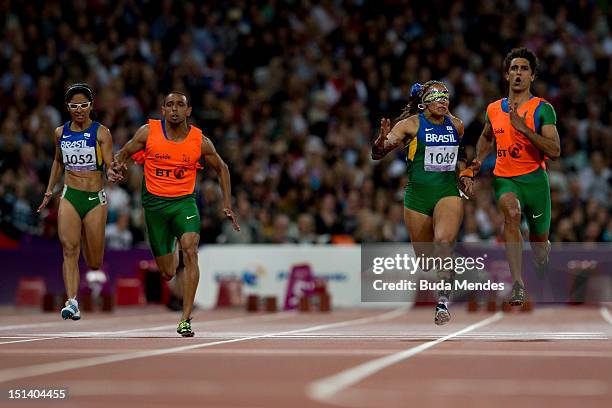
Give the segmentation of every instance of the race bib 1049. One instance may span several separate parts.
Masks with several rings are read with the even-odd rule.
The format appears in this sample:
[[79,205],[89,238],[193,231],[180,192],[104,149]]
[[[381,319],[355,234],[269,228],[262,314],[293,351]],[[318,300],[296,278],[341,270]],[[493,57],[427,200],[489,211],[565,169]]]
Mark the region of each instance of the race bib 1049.
[[425,171],[438,172],[454,171],[456,166],[458,151],[458,146],[425,146],[424,169]]

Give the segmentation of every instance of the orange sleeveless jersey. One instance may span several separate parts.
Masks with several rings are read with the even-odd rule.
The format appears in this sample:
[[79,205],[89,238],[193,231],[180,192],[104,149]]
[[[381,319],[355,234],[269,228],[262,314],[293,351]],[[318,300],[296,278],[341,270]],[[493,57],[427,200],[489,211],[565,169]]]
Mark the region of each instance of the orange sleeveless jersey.
[[[534,146],[528,138],[514,128],[510,123],[509,113],[503,111],[502,106],[503,98],[488,105],[487,109],[487,113],[495,138],[497,150],[497,155],[495,167],[493,172],[495,176],[504,177],[512,177],[526,174],[532,172],[540,167],[545,169],[544,155],[539,149]],[[535,120],[534,116],[537,108],[541,102],[547,102],[543,99],[538,97],[533,97],[518,108],[518,113],[521,117],[527,113],[525,121],[528,127],[535,131]]]
[[186,138],[182,142],[167,141],[162,128],[162,121],[150,119],[148,123],[150,128],[145,150],[144,171],[147,191],[155,195],[165,197],[178,197],[194,193],[198,161],[201,157],[202,131],[194,126],[192,126]]

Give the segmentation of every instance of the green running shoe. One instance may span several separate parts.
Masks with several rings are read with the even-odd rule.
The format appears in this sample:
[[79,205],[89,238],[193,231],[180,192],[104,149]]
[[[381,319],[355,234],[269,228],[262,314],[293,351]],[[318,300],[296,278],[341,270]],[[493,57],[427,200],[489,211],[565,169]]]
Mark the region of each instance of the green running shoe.
[[526,294],[525,288],[517,281],[513,284],[511,300],[510,298],[509,303],[509,304],[513,306],[522,306],[525,300]]
[[191,317],[185,320],[181,320],[177,328],[177,333],[184,337],[193,337],[195,333],[192,331],[191,322]]

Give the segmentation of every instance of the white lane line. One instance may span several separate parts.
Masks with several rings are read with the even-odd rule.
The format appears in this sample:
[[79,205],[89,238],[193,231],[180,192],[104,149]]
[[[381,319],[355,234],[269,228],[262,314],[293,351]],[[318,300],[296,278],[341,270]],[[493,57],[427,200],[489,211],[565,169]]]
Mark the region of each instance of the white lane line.
[[607,308],[608,307],[603,306],[600,308],[600,312],[602,316],[608,323],[612,324],[612,315]]
[[[198,322],[194,321],[193,326],[197,332],[198,327],[205,325],[231,323],[229,324],[256,321],[271,321],[284,319],[295,314],[294,312],[284,312],[274,315],[269,315],[246,317],[238,317],[234,318],[213,320]],[[174,324],[157,326],[144,328],[137,328],[125,330],[108,332],[88,332],[89,335],[93,337],[104,336],[112,336],[133,333],[154,331],[174,329],[177,327],[177,323]],[[77,336],[81,335],[78,333],[73,333]]]
[[[205,353],[210,355],[245,356],[262,356],[277,357],[298,356],[321,357],[359,357],[368,356],[379,357],[393,354],[397,350],[365,349],[335,349],[331,348],[321,349],[295,348],[243,348],[219,349],[208,348],[210,349],[186,351],[185,354],[200,354]],[[453,350],[433,349],[428,351],[427,356],[449,356],[460,357],[471,356],[478,357],[541,358],[575,358],[612,359],[612,352],[600,351],[559,350]],[[53,354],[74,356],[89,355],[103,355],[142,351],[142,347],[131,347],[133,348],[110,349],[90,348],[68,349],[56,349]],[[43,355],[48,354],[48,349],[19,348],[10,350],[0,351],[0,356],[4,353],[14,355]]]
[[374,406],[406,406],[406,401],[426,395],[430,396],[434,395],[439,398],[460,397],[469,398],[476,401],[472,405],[490,406],[491,404],[482,404],[490,397],[514,397],[518,395],[525,397],[595,397],[608,395],[609,386],[604,380],[559,379],[549,380],[541,379],[468,379],[434,378],[423,380],[410,380],[410,386],[406,388],[405,384],[393,384],[395,389],[368,388],[360,387],[344,391],[341,400],[335,401],[334,405],[356,408],[368,408]]
[[11,340],[18,339],[29,339],[36,338],[39,336],[37,335],[32,335],[28,336],[0,336],[0,339],[7,339]]
[[311,383],[307,386],[306,393],[312,399],[321,402],[326,402],[337,393],[390,366],[411,357],[436,345],[447,340],[482,327],[499,320],[503,317],[503,312],[498,312],[492,316],[466,327],[460,330],[437,339],[382,358],[376,359],[343,371],[337,374],[327,377],[321,379]]
[[7,344],[21,343],[28,342],[38,341],[45,340],[56,339],[59,337],[46,337],[42,338],[32,338],[23,340],[19,340],[11,341],[0,342],[0,345]]
[[280,335],[303,332],[308,332],[332,328],[342,327],[389,320],[404,315],[408,309],[404,307],[392,311],[377,315],[358,319],[313,326],[295,330],[251,336],[234,339],[203,343],[156,350],[151,350],[73,360],[49,363],[0,370],[0,383],[10,381],[18,380],[31,377],[61,372],[69,370],[89,367],[112,363],[157,356],[219,345],[272,337]]
[[[155,311],[148,314],[134,315],[117,315],[93,319],[84,319],[78,322],[60,320],[59,316],[57,316],[57,321],[10,325],[4,326],[0,326],[0,331],[26,329],[43,327],[64,326],[68,324],[91,325],[110,322],[114,320],[128,321],[138,319],[139,321],[146,320],[152,320],[151,317],[155,320],[159,318]],[[26,319],[30,316],[24,315],[23,318]],[[57,314],[59,315],[59,309]]]
[[[152,331],[175,329],[177,324],[139,328],[118,331],[100,332],[102,331],[90,332],[83,331],[48,333],[36,333],[22,338],[46,337],[69,338],[90,338],[94,339],[121,335],[126,334],[142,332],[146,333]],[[213,325],[217,324],[250,322],[271,321],[284,319],[294,315],[294,312],[283,312],[278,314],[249,317],[240,317],[225,319],[212,320],[194,323],[194,327],[197,331],[200,326],[205,325]],[[130,337],[116,337],[122,339]],[[17,339],[22,337],[13,337]]]

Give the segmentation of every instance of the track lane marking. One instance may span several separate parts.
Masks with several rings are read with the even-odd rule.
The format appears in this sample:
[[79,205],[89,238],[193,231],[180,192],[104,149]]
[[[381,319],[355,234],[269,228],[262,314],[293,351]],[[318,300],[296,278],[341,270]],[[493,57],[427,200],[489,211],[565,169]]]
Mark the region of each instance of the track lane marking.
[[306,389],[306,394],[312,399],[316,401],[325,403],[332,397],[339,392],[392,365],[409,358],[438,344],[452,338],[477,329],[499,320],[503,318],[503,312],[498,312],[492,316],[470,325],[460,330],[444,336],[432,341],[377,359],[369,361],[327,377],[325,377],[310,383]]
[[[265,356],[276,357],[306,356],[313,357],[321,356],[330,357],[349,357],[370,356],[377,357],[391,355],[399,350],[355,349],[338,349],[282,348],[244,348],[218,349],[208,348],[210,349],[189,351],[184,353],[215,355]],[[602,351],[545,350],[451,350],[431,349],[426,356],[441,356],[462,357],[466,356],[483,357],[501,357],[516,358],[520,357],[531,358],[535,357],[542,358],[577,358],[612,359],[612,352]],[[109,349],[89,348],[54,351],[54,354],[89,355],[111,354],[119,352],[123,353],[139,351],[143,348],[129,347],[113,350]],[[14,355],[38,355],[48,353],[48,349],[40,349],[23,348],[0,351],[0,356],[4,353]]]
[[610,324],[612,325],[612,315],[609,311],[607,307],[603,306],[600,309],[600,313],[604,319],[605,320]]
[[280,335],[304,332],[309,332],[331,328],[343,327],[362,324],[389,320],[404,315],[408,310],[404,307],[373,316],[368,317],[325,324],[287,331],[245,337],[234,339],[188,345],[170,348],[144,351],[72,360],[26,366],[0,370],[0,383],[71,370],[90,367],[142,358],[152,357],[196,349],[216,346],[220,345],[272,337]]
[[44,337],[42,338],[36,338],[24,339],[20,340],[8,341],[0,342],[0,345],[7,344],[21,343],[28,342],[38,341],[45,340],[56,339],[60,337]]

